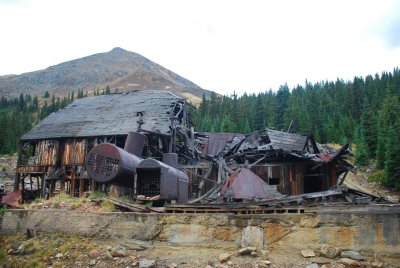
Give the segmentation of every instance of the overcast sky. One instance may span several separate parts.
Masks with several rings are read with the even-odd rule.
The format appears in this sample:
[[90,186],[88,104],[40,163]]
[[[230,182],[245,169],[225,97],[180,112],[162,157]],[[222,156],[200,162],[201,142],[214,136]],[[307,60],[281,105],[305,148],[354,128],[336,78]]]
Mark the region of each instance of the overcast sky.
[[120,47],[140,54],[203,87],[223,94],[264,91],[269,89],[276,90],[285,82],[291,87],[308,81],[334,80],[338,77],[347,80],[354,77],[390,71],[400,64],[400,0],[354,1],[342,0],[324,1],[265,1],[202,0],[198,1],[136,0],[0,0],[0,75],[17,74],[41,69],[66,61],[110,50],[115,47]]

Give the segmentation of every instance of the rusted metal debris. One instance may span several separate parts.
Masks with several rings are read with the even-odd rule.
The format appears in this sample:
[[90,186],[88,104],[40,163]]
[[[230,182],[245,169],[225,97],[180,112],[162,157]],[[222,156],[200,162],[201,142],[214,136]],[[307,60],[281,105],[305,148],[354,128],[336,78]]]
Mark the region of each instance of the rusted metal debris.
[[4,204],[10,206],[8,207],[16,208],[20,208],[21,206],[22,200],[22,196],[21,191],[13,191],[2,196],[0,201],[1,201],[2,206]]
[[284,196],[278,192],[275,186],[268,184],[250,170],[246,168],[242,168],[230,175],[221,188],[220,197],[231,201],[234,200],[241,200],[270,199]]

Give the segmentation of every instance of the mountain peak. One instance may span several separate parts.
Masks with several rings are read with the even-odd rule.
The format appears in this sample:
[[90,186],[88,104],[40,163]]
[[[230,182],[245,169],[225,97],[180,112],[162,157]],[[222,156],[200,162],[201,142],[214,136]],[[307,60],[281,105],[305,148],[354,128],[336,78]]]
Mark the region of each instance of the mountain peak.
[[119,47],[115,47],[110,51],[96,54],[58,64],[50,67],[46,69],[14,76],[4,76],[0,77],[0,94],[7,96],[18,96],[20,93],[27,94],[43,95],[47,90],[50,94],[54,93],[58,96],[62,96],[67,94],[72,91],[81,90],[87,90],[91,92],[98,88],[104,88],[108,86],[112,89],[118,88],[119,92],[128,91],[138,89],[167,90],[187,98],[188,95],[196,97],[200,101],[203,93],[209,95],[209,91],[204,90],[192,82],[169,70],[134,52],[131,52]]
[[124,53],[128,52],[128,51],[120,47],[116,47],[114,48],[109,52],[112,53]]

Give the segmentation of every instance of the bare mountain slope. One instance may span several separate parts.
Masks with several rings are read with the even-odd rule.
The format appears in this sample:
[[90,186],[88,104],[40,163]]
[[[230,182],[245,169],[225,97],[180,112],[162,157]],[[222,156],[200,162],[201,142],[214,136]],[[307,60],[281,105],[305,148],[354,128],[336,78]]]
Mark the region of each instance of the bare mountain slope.
[[102,89],[108,84],[112,89],[117,88],[121,91],[137,89],[144,89],[167,90],[183,96],[192,95],[200,98],[204,92],[207,96],[210,92],[201,88],[192,82],[142,56],[136,53],[127,51],[121,48],[115,48],[108,52],[96,54],[82,58],[66,62],[37,71],[15,75],[0,76],[0,94],[3,96],[16,96],[21,93],[35,95],[33,94],[41,95],[45,92],[48,91],[57,95],[64,95],[69,92],[82,89],[87,90]]

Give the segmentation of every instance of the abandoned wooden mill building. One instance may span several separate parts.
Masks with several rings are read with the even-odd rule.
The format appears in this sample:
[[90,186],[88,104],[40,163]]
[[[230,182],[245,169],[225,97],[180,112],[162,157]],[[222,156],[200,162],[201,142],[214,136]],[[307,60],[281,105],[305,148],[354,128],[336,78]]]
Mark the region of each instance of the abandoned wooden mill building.
[[257,131],[247,136],[239,133],[201,133],[195,132],[188,113],[186,100],[168,92],[147,90],[78,99],[64,109],[50,115],[30,131],[21,137],[15,185],[16,190],[21,189],[24,199],[28,199],[30,195],[48,197],[60,192],[66,193],[72,196],[82,196],[85,192],[109,185],[122,186],[129,190],[131,197],[142,195],[149,196],[160,196],[164,200],[176,200],[180,203],[193,202],[224,202],[229,201],[264,200],[324,191],[342,183],[346,174],[354,168],[344,160],[349,153],[347,144],[339,152],[323,147],[315,141],[311,134],[295,134],[269,129]]
[[[51,196],[59,192],[64,192],[73,196],[82,196],[85,191],[96,188],[95,183],[89,178],[84,166],[87,153],[98,144],[111,143],[123,148],[128,132],[137,131],[145,134],[146,138],[142,156],[161,159],[163,153],[183,150],[179,140],[184,141],[185,131],[191,127],[186,108],[186,100],[168,92],[144,90],[125,93],[113,94],[78,99],[64,109],[50,115],[43,120],[30,131],[21,137],[18,158],[15,190],[21,189],[23,196],[29,192],[41,197]],[[32,189],[32,185],[36,185],[36,189]]]

